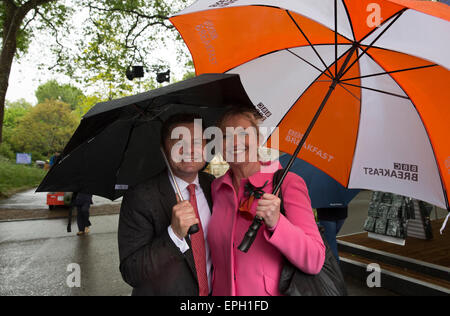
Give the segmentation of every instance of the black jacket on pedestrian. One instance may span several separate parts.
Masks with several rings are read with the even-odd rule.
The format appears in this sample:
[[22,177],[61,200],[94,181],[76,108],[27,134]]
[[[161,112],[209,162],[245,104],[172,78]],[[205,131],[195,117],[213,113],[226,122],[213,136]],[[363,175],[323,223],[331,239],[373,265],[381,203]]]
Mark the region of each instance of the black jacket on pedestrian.
[[79,193],[74,193],[75,197],[72,198],[74,205],[75,206],[80,207],[89,208],[90,205],[93,204],[92,197],[92,195],[90,194],[78,192]]
[[[133,296],[198,296],[199,290],[194,259],[189,238],[185,238],[190,248],[183,254],[171,239],[168,233],[168,228],[171,223],[172,209],[177,202],[175,193],[169,179],[168,172],[164,171],[151,179],[128,190],[123,198],[120,213],[118,236],[120,263],[120,270],[124,281],[133,287]],[[212,211],[211,184],[215,177],[200,171],[199,176],[199,182]]]

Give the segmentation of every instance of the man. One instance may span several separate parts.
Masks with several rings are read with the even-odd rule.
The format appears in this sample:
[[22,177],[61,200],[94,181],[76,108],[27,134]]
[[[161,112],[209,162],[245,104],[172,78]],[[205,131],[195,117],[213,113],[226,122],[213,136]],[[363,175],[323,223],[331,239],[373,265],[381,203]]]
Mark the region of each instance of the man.
[[90,205],[93,204],[92,195],[85,193],[79,192],[74,194],[76,196],[72,199],[74,200],[74,204],[77,208],[77,224],[79,230],[77,234],[78,236],[87,235],[90,231],[91,223],[89,219],[89,213]]
[[[198,133],[194,133],[196,116],[183,114],[171,117],[163,124],[161,142],[185,201],[181,202],[175,193],[175,186],[167,170],[143,183],[131,188],[124,196],[121,207],[118,236],[120,260],[120,270],[125,281],[133,287],[133,295],[139,296],[144,295],[185,296],[208,295],[211,291],[212,266],[206,239],[206,234],[212,207],[210,188],[214,177],[199,171],[204,168],[203,149],[206,143],[202,138],[196,139]],[[176,128],[184,128],[190,131],[190,139],[182,139],[183,136],[172,138],[172,131]],[[189,227],[198,223],[200,232],[188,236]],[[179,146],[183,142],[189,141],[191,146]],[[175,159],[177,155],[184,158],[180,161]]]

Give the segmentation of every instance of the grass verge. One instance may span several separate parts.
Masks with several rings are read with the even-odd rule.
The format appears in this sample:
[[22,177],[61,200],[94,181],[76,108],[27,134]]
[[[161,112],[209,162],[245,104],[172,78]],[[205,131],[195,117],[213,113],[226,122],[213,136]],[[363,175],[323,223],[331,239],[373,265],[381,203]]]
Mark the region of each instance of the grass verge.
[[0,156],[0,199],[9,197],[15,193],[24,190],[38,186],[46,174],[45,170],[34,167],[23,165],[19,165],[12,161]]

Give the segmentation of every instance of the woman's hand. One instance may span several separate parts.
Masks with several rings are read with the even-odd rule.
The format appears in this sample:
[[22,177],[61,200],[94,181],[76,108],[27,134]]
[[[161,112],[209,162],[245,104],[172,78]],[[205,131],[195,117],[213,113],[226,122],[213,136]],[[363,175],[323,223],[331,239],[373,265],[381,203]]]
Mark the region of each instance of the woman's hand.
[[256,215],[264,219],[265,224],[268,228],[272,228],[276,226],[279,220],[280,216],[280,208],[281,200],[276,196],[271,194],[265,193],[259,201],[256,210]]

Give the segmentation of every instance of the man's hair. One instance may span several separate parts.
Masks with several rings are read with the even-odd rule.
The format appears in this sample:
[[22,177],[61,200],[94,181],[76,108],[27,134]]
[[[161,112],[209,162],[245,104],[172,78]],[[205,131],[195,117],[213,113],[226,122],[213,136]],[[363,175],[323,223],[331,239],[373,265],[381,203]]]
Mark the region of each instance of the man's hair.
[[[166,140],[170,137],[171,137],[172,130],[177,126],[183,124],[194,123],[194,120],[203,118],[199,115],[194,113],[179,113],[181,114],[176,114],[169,117],[163,124],[161,130],[161,144],[164,146]],[[202,130],[203,128],[203,123],[202,125]]]

